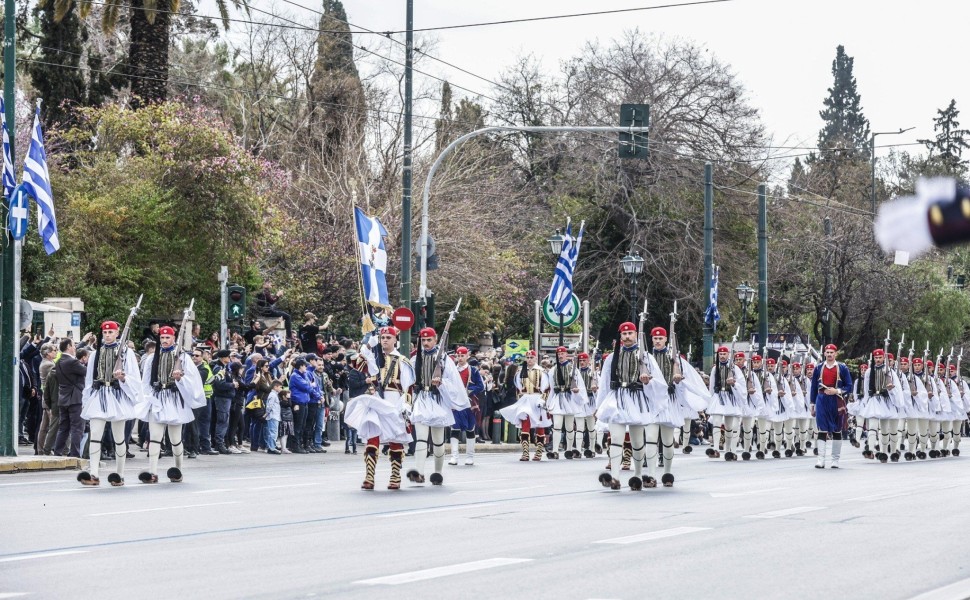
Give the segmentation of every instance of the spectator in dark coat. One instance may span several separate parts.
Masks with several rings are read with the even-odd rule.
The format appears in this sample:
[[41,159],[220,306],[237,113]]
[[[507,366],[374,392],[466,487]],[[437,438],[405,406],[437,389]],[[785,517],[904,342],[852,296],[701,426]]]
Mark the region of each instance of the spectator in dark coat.
[[[60,347],[63,356],[57,364],[56,375],[59,388],[58,395],[58,404],[60,408],[60,421],[53,451],[55,455],[62,455],[68,440],[70,444],[68,456],[80,458],[80,444],[84,429],[84,421],[81,417],[82,394],[86,375],[85,361],[88,353],[84,350],[76,350],[72,339],[61,340]],[[75,354],[80,354],[80,358]]]

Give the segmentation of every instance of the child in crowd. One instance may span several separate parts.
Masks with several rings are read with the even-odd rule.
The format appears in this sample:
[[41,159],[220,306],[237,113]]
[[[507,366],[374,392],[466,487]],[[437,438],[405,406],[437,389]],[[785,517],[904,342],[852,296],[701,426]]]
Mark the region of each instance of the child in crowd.
[[280,448],[281,454],[292,454],[287,445],[288,438],[294,432],[292,404],[289,390],[284,389],[277,392],[280,406],[280,429],[279,433],[281,437]]
[[272,454],[281,454],[280,450],[277,449],[276,444],[278,437],[278,432],[281,419],[281,403],[279,395],[282,389],[282,383],[279,379],[272,382],[272,389],[268,395],[266,401],[266,415],[265,444],[267,448],[267,453]]

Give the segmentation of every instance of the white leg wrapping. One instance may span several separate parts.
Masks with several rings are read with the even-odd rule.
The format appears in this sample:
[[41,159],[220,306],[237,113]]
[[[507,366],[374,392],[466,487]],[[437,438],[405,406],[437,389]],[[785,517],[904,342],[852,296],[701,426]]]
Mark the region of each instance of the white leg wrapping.
[[958,450],[962,436],[962,431],[963,420],[954,420],[951,424],[951,429],[953,448]]
[[564,427],[566,442],[566,446],[565,450],[567,453],[572,452],[574,445],[575,418],[574,415],[564,415]]
[[[632,449],[632,461],[634,466],[635,476],[642,477],[642,468],[644,460],[645,446],[645,430],[644,426],[639,426],[629,425],[630,438]],[[656,457],[656,446],[654,446],[654,457]]]
[[149,447],[149,473],[153,475],[157,475],[158,469],[158,464],[161,447],[161,443],[163,439],[166,425],[157,423],[149,423],[149,436],[150,440]]
[[[643,454],[647,467],[647,476],[655,480],[657,463],[658,449],[657,443],[660,437],[660,424],[650,424],[644,430],[644,440],[645,446]],[[636,454],[634,454],[634,460],[636,460]],[[632,440],[632,430],[631,432],[631,442]],[[638,477],[641,474],[637,473]]]
[[753,435],[753,429],[755,418],[753,417],[744,417],[741,419],[742,451],[746,452],[750,452]]
[[90,419],[89,450],[90,464],[89,471],[93,478],[99,478],[99,472],[101,452],[101,443],[106,423],[106,421],[99,419]]
[[456,437],[451,437],[450,441],[451,449],[451,459],[449,464],[457,465],[459,456],[459,439]]
[[432,442],[434,446],[434,453],[435,473],[441,473],[443,468],[445,456],[445,449],[444,445],[445,439],[443,427],[432,427],[431,430]]
[[125,442],[125,421],[112,421],[111,427],[115,445],[116,465],[116,473],[123,478],[126,460],[126,456],[127,450]]
[[663,425],[660,428],[660,437],[663,448],[662,452],[664,463],[664,473],[667,474],[672,472],[672,463],[674,459],[674,444],[673,446],[675,432],[674,428]]
[[725,451],[736,453],[737,449],[739,435],[740,417],[734,416],[724,416],[725,435],[726,439],[725,444]]
[[[841,439],[837,439],[830,442],[831,448],[831,468],[839,468],[839,461],[841,454],[841,449],[843,441]],[[822,449],[820,449],[820,456],[822,452]]]
[[473,464],[474,458],[475,457],[476,439],[473,431],[466,436],[466,455],[467,455],[465,464],[468,465]]
[[182,425],[168,425],[167,428],[170,441],[172,445],[173,456],[175,461],[175,467],[181,470],[183,461],[184,451],[184,446],[182,443]]
[[415,449],[412,463],[413,469],[423,476],[425,471],[425,466],[428,455],[428,438],[430,431],[430,427],[424,424],[414,424],[416,438]]
[[623,443],[626,433],[626,425],[610,424],[609,428],[610,432],[610,443],[609,447],[610,463],[610,470],[612,478],[620,481],[620,475],[623,452]]

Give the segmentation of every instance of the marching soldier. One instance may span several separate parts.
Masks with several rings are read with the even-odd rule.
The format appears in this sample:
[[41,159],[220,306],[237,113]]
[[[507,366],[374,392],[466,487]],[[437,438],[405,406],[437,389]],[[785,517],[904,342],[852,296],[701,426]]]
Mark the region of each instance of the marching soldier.
[[843,398],[852,392],[852,380],[848,367],[843,363],[836,361],[837,348],[833,343],[824,347],[825,362],[814,371],[811,382],[811,411],[817,422],[818,438],[818,458],[815,467],[822,470],[826,466],[829,437],[832,438],[830,468],[839,469],[845,414],[846,408]]
[[357,430],[358,435],[367,442],[364,454],[365,466],[365,479],[361,486],[362,490],[373,490],[379,448],[383,442],[388,445],[391,468],[388,490],[399,490],[401,486],[401,471],[405,446],[411,442],[411,435],[404,417],[405,405],[410,399],[409,393],[415,381],[414,369],[409,360],[398,352],[399,330],[391,325],[380,328],[379,339],[372,337],[373,343],[362,345],[356,367],[367,373],[366,382],[370,385],[369,393],[360,395],[351,399],[345,411],[344,420],[347,425]]
[[557,449],[560,438],[566,433],[565,455],[567,459],[573,459],[574,423],[576,414],[580,412],[586,393],[586,389],[573,362],[568,359],[568,348],[561,346],[556,349],[556,362],[545,374],[541,388],[546,395],[546,407],[553,419],[553,448],[546,456],[551,459],[558,459],[559,455]]
[[478,368],[469,365],[469,349],[463,346],[456,348],[455,355],[457,362],[457,370],[470,403],[468,408],[454,411],[455,425],[450,429],[451,458],[448,464],[458,465],[460,435],[464,430],[466,439],[466,458],[465,465],[470,466],[474,464],[477,420],[471,407],[472,400],[477,406],[479,399],[484,400],[485,384]]
[[543,370],[537,363],[537,354],[535,350],[530,350],[526,353],[525,364],[515,374],[514,383],[520,394],[516,403],[499,411],[505,420],[521,429],[520,440],[522,447],[522,455],[519,461],[530,461],[530,433],[535,433],[535,451],[532,461],[540,461],[543,453],[545,428],[553,424],[546,412],[541,387],[544,375]]
[[133,350],[123,346],[118,339],[120,330],[118,322],[106,321],[101,325],[102,342],[95,352],[93,359],[88,362],[83,395],[81,417],[90,421],[90,471],[82,471],[78,476],[78,481],[87,486],[98,486],[101,451],[101,442],[106,424],[110,423],[115,449],[116,468],[108,477],[109,483],[115,487],[124,486],[124,470],[127,452],[125,430],[126,421],[138,418],[147,411],[147,403],[144,399],[141,379],[138,370],[138,360]]
[[582,455],[588,458],[593,458],[595,454],[593,449],[596,444],[596,420],[595,416],[596,408],[595,400],[598,389],[598,375],[590,360],[590,355],[584,351],[578,354],[579,371],[578,372],[586,391],[585,395],[580,393],[582,401],[575,417],[575,436],[573,457],[578,459],[582,448]]
[[707,411],[711,418],[714,433],[711,447],[707,451],[707,457],[720,458],[720,453],[717,448],[717,439],[720,426],[724,425],[725,443],[725,461],[736,461],[735,451],[739,430],[739,423],[747,393],[744,374],[731,360],[731,353],[728,347],[720,346],[717,353],[719,359],[712,369],[709,381],[709,392],[711,399]]

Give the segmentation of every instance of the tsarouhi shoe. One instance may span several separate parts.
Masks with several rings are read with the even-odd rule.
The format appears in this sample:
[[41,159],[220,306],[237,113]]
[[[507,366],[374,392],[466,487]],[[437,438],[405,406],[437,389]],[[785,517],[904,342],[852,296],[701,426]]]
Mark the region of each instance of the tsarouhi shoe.
[[149,484],[153,484],[158,483],[158,479],[157,475],[146,472],[141,472],[138,477],[141,483]]
[[124,486],[124,479],[117,473],[111,473],[108,477],[108,482],[114,487],[119,487]]
[[171,482],[175,483],[182,482],[182,475],[181,470],[175,467],[172,467],[167,470],[167,476]]
[[77,476],[77,480],[85,486],[99,486],[100,482],[99,478],[93,476],[87,471],[81,471]]
[[433,486],[441,486],[443,483],[443,476],[439,473],[434,473],[430,475],[430,480]]
[[674,474],[668,473],[662,476],[661,480],[664,487],[673,487],[674,481]]

